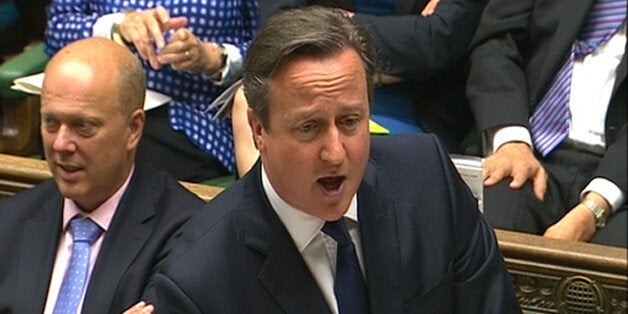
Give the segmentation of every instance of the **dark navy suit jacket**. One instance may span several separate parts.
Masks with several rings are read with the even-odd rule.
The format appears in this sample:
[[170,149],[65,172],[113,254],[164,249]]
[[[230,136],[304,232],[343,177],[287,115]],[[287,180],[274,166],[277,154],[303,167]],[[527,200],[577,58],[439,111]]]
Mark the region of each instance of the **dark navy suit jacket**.
[[[371,309],[372,313],[516,313],[520,311],[492,229],[478,213],[476,201],[453,167],[446,152],[433,135],[373,138],[369,166],[358,193],[358,213]],[[261,164],[258,163],[251,172],[211,202],[193,218],[155,279],[154,286],[147,292],[159,313],[325,313],[330,311],[314,279],[287,231],[270,205],[261,183]]]
[[[140,300],[145,287],[178,236],[182,226],[205,203],[184,188],[170,175],[148,166],[136,165],[134,174],[122,198],[104,239],[89,283],[84,302],[83,313],[120,313]],[[43,313],[61,232],[63,199],[54,181],[50,180],[0,203],[0,313]]]

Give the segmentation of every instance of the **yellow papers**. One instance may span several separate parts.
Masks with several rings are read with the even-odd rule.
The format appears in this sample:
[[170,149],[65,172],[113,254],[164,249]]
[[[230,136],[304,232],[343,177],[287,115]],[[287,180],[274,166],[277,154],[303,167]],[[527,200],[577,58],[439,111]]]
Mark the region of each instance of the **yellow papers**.
[[389,135],[389,130],[384,127],[371,119],[369,121],[369,130],[372,135]]

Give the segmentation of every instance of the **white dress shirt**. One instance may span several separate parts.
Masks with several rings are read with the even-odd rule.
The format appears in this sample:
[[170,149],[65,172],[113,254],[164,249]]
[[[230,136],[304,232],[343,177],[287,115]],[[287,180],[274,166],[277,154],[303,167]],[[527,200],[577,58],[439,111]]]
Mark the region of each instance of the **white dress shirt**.
[[[334,286],[336,255],[337,245],[335,240],[320,230],[326,221],[301,211],[286,203],[276,192],[269,180],[262,166],[262,181],[264,190],[272,207],[277,214],[289,233],[320,289],[332,313],[338,314],[338,310],[333,286]],[[357,195],[354,195],[347,211],[344,216],[351,237],[354,243],[359,263],[364,277],[364,269],[357,212]]]

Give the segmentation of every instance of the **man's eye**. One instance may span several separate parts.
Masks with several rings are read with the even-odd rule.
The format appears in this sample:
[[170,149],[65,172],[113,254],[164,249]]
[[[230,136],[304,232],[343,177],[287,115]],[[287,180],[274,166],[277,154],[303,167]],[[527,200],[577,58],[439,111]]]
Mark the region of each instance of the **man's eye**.
[[348,118],[350,119],[345,119],[344,124],[347,126],[354,126],[358,124],[359,120],[356,118]]
[[341,121],[341,126],[346,129],[349,130],[355,129],[361,120],[359,117],[348,117],[350,118],[346,118]]
[[310,133],[315,131],[315,125],[313,124],[306,124],[299,127],[299,132],[304,133]]
[[42,119],[42,124],[44,128],[47,132],[52,132],[56,131],[59,127],[59,123],[55,120],[50,118],[45,117],[43,118]]
[[77,133],[83,136],[89,136],[93,135],[94,132],[95,134],[95,128],[94,124],[87,122],[79,122],[75,127],[75,131],[76,129]]

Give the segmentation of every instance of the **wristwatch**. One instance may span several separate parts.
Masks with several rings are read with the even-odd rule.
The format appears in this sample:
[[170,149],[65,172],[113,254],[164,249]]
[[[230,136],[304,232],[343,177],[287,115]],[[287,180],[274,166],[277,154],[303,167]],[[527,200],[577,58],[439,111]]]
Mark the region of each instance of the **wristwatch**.
[[220,81],[222,80],[223,72],[225,71],[227,64],[228,53],[224,45],[218,43],[214,43],[215,48],[219,51],[220,55],[220,67],[217,71],[210,75],[210,78],[215,81]]
[[594,215],[595,219],[595,225],[597,229],[600,229],[604,227],[606,223],[607,219],[607,215],[605,210],[594,201],[589,199],[582,200],[582,204]]

